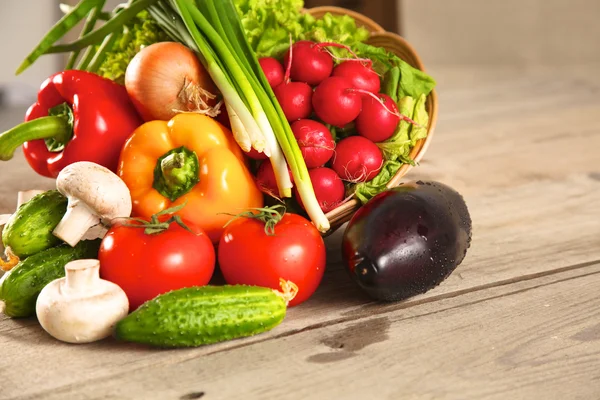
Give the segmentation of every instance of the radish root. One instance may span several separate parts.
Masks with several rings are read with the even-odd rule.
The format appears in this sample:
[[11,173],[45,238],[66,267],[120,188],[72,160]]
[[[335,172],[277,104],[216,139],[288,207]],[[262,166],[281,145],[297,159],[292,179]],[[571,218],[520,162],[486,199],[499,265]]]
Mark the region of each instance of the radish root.
[[381,98],[374,94],[370,92],[364,90],[358,89],[347,89],[348,91],[355,92],[372,97],[381,104],[386,111],[395,116],[399,118],[400,120],[408,122],[413,125],[419,128],[425,128],[425,127],[408,117],[402,114],[393,111],[389,109],[381,99]]

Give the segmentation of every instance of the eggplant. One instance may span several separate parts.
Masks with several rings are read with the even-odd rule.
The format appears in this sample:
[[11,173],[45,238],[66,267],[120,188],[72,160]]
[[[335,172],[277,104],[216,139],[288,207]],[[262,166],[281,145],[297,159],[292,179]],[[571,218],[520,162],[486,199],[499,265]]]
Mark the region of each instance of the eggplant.
[[356,212],[344,231],[342,243],[342,257],[346,268],[354,282],[372,298],[383,301],[398,301],[423,293],[437,286],[449,276],[463,260],[471,243],[472,221],[466,204],[462,196],[452,188],[442,183],[433,181],[412,181],[386,191],[374,197]]

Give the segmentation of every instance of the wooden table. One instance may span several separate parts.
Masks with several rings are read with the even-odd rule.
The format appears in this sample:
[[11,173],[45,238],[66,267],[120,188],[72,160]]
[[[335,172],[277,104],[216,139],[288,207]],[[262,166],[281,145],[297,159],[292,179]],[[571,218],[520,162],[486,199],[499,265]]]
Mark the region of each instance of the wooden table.
[[[474,240],[464,262],[442,285],[424,295],[400,303],[378,304],[371,302],[355,288],[342,268],[339,247],[341,231],[326,240],[329,248],[328,269],[320,289],[308,303],[290,310],[285,321],[270,333],[195,349],[159,351],[109,340],[88,345],[67,345],[50,338],[33,319],[20,320],[0,319],[0,398],[8,399],[408,399],[600,399],[600,116],[600,77],[597,66],[552,69],[440,69],[432,71],[440,83],[441,111],[436,137],[421,166],[409,177],[437,180],[453,186],[465,196],[474,222]],[[0,212],[8,212],[14,205],[17,190],[53,184],[30,173],[20,156],[1,166]]]

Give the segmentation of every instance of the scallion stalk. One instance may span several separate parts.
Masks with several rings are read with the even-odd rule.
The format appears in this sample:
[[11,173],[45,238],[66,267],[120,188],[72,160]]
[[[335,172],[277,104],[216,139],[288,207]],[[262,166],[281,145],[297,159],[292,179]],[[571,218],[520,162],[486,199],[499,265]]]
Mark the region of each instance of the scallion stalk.
[[[259,139],[264,140],[265,151],[274,167],[281,197],[290,197],[292,186],[288,171],[288,163],[303,204],[315,226],[322,232],[329,230],[329,223],[318,203],[301,152],[283,112],[259,65],[256,55],[250,47],[234,5],[231,0],[163,0],[150,8],[151,15],[172,38],[181,42],[198,52],[200,59],[223,96],[228,110],[236,138],[241,147],[246,147],[249,139],[253,148],[260,147]],[[247,135],[239,134],[245,128]]]

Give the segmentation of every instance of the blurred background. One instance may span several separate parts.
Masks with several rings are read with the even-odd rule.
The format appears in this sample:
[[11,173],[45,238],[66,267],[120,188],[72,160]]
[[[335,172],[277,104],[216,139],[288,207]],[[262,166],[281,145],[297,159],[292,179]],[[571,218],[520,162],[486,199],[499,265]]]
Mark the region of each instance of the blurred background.
[[[600,61],[600,52],[597,45],[600,39],[600,24],[595,23],[600,14],[600,1],[596,0],[325,0],[305,0],[306,7],[330,5],[353,9],[374,19],[387,30],[400,33],[413,45],[432,74],[439,70],[464,66],[486,68],[510,67],[531,68],[569,64],[588,64]],[[0,96],[3,106],[29,104],[42,81],[53,72],[60,69],[63,61],[60,56],[45,56],[19,77],[13,73],[21,61],[60,16],[59,0],[3,0],[0,15],[0,35],[2,39],[2,61],[0,65]],[[113,7],[121,1],[108,0],[107,7]],[[61,2],[75,4],[76,0],[64,0]]]

